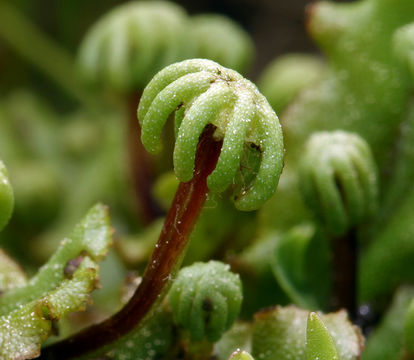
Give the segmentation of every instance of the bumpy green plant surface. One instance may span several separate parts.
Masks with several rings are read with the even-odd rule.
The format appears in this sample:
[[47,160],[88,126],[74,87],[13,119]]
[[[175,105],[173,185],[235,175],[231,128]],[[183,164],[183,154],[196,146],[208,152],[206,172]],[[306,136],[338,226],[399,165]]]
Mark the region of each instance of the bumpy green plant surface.
[[[142,131],[142,143],[150,153],[172,154],[174,171],[159,177],[152,193],[167,214],[144,229],[137,221],[128,190],[128,170],[122,160],[125,154],[119,106],[99,97],[91,105],[76,78],[64,79],[75,67],[57,50],[63,67],[46,60],[10,29],[16,20],[45,54],[54,47],[13,9],[0,4],[4,12],[0,36],[74,95],[86,108],[65,117],[65,125],[57,126],[61,116],[28,92],[18,92],[0,102],[0,155],[10,171],[0,161],[0,231],[5,250],[0,249],[0,359],[48,358],[140,360],[172,359],[199,360],[379,359],[402,360],[413,359],[414,308],[412,287],[407,285],[392,293],[400,284],[414,282],[413,178],[414,108],[411,97],[414,72],[414,5],[411,0],[364,0],[343,4],[322,1],[309,6],[307,28],[327,59],[294,54],[276,60],[260,78],[260,90],[234,70],[245,72],[252,58],[253,44],[244,31],[225,17],[213,15],[188,16],[180,6],[164,1],[128,2],[107,13],[91,28],[81,46],[78,63],[84,80],[91,86],[128,96],[129,115],[136,127],[135,108],[141,94],[138,116]],[[92,295],[97,306],[83,315],[66,315],[85,309],[98,282],[98,266],[112,242],[106,207],[96,204],[34,276],[28,277],[12,256],[26,260],[28,273],[34,272],[34,258],[43,260],[52,252],[57,241],[97,199],[111,204],[118,233],[117,251],[103,263],[101,296]],[[337,301],[340,284],[350,295],[349,317]],[[164,160],[155,159],[156,177],[166,169]],[[52,338],[46,348],[40,346],[60,328],[62,341]],[[365,350],[361,329],[351,323],[350,318],[368,334]],[[121,285],[127,267],[134,271]],[[281,114],[284,144],[279,120],[274,110]],[[202,262],[212,258],[226,261],[230,266],[218,261]],[[128,134],[135,143],[135,129]],[[281,176],[285,148],[286,165]],[[179,271],[181,263],[192,265]],[[95,323],[81,332],[74,330]],[[175,120],[169,130],[167,120]],[[189,57],[206,58],[180,61]]]
[[282,133],[277,117],[265,99],[253,84],[234,71],[225,68],[214,62],[203,60],[189,60],[169,67],[157,74],[145,89],[140,104],[138,115],[142,128],[142,142],[149,152],[155,153],[161,150],[160,136],[162,128],[169,115],[177,109],[175,120],[177,138],[174,150],[174,169],[178,178],[184,182],[191,179],[193,170],[196,146],[200,135],[206,125],[210,123],[216,127],[215,134],[216,138],[224,138],[220,156],[216,167],[208,179],[209,189],[213,191],[223,191],[231,184],[240,166],[243,154],[247,151],[245,143],[256,146],[260,155],[258,170],[251,184],[243,184],[243,189],[235,194],[236,207],[245,210],[256,209],[271,196],[275,189],[282,169],[283,147]]
[[228,265],[215,261],[211,261],[207,263],[195,263],[188,267],[182,269],[169,292],[169,300],[172,308],[175,321],[182,326],[189,330],[192,338],[199,341],[205,336],[212,342],[217,341],[226,330],[228,330],[238,316],[240,311],[242,299],[241,281],[238,275],[230,272]]

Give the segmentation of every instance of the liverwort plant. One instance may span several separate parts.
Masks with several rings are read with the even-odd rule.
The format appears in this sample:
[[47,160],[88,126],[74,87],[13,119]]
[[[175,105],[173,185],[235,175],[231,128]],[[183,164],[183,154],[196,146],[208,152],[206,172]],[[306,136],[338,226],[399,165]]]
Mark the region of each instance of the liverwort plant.
[[[122,337],[135,329],[140,329],[147,324],[156,308],[167,291],[183,258],[190,234],[210,190],[223,192],[233,184],[241,170],[244,155],[254,152],[257,158],[257,172],[248,176],[246,168],[243,179],[251,179],[234,188],[232,194],[236,207],[242,210],[253,210],[258,208],[274,193],[283,163],[283,142],[281,128],[275,113],[253,84],[234,71],[208,60],[196,59],[170,65],[155,76],[145,89],[138,110],[138,117],[142,126],[142,139],[144,146],[153,154],[161,149],[160,137],[162,129],[168,117],[175,112],[175,124],[177,131],[177,138],[174,150],[174,167],[177,177],[181,180],[154,251],[137,290],[122,310],[101,324],[95,325],[45,350],[45,356],[68,358],[92,352],[96,354],[117,353],[111,345],[117,340],[122,342]],[[109,344],[103,351],[96,351],[104,344]],[[233,315],[229,316],[228,327]],[[217,336],[211,333],[213,340]]]
[[177,5],[166,1],[133,1],[116,8],[101,18],[87,33],[81,45],[79,53],[79,67],[85,81],[92,87],[103,89],[118,95],[126,107],[128,152],[131,182],[134,189],[142,223],[147,224],[163,213],[152,195],[151,186],[155,178],[156,169],[161,167],[156,158],[149,156],[135,135],[142,130],[136,120],[136,108],[145,85],[163,67],[184,59],[201,57],[218,61],[223,65],[244,72],[252,57],[253,46],[249,36],[236,24],[225,17],[206,15],[191,18],[186,14],[184,9]]

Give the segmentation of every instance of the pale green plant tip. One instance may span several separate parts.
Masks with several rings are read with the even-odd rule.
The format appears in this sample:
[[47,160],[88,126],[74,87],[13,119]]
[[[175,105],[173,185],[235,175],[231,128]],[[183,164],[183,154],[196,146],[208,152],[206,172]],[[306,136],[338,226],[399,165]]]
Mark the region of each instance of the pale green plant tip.
[[81,73],[87,82],[97,85],[104,85],[110,88],[125,92],[144,87],[145,83],[161,68],[171,63],[185,58],[187,45],[184,40],[187,18],[184,10],[179,6],[166,1],[133,1],[117,7],[100,19],[86,35],[81,45],[79,55],[79,65]]
[[0,230],[2,230],[7,224],[12,214],[14,206],[14,197],[13,190],[8,177],[8,173],[4,164],[0,159]]
[[334,341],[327,328],[320,317],[315,312],[311,312],[308,317],[306,334],[307,358],[309,360],[340,360],[339,355]]
[[242,299],[241,281],[238,275],[230,272],[229,266],[217,261],[211,261],[207,263],[195,263],[191,266],[182,269],[179,273],[169,293],[169,301],[172,309],[175,322],[190,332],[192,339],[199,341],[206,337],[209,341],[214,342],[218,340],[221,336],[233,323],[236,319],[240,311]]
[[327,227],[328,231],[335,235],[340,235],[346,232],[349,228],[360,224],[375,213],[378,200],[378,186],[376,165],[368,145],[363,139],[356,134],[339,131],[333,132],[322,132],[313,134],[305,145],[304,154],[300,166],[300,175],[301,188],[305,201],[323,224]]
[[223,141],[222,149],[215,169],[208,179],[208,188],[214,192],[220,192],[232,185],[239,169],[244,147],[253,145],[260,154],[260,166],[251,184],[246,184],[240,193],[234,195],[235,205],[238,209],[247,211],[257,209],[274,193],[283,165],[283,138],[278,118],[266,100],[252,83],[234,71],[223,67],[215,62],[203,59],[192,59],[171,65],[159,72],[145,88],[137,112],[142,129],[142,142],[149,152],[156,153],[161,149],[160,141],[162,129],[170,114],[175,112],[177,140],[174,151],[174,170],[181,182],[189,181],[193,175],[195,153],[199,137],[206,125],[211,124],[216,127],[215,138]]

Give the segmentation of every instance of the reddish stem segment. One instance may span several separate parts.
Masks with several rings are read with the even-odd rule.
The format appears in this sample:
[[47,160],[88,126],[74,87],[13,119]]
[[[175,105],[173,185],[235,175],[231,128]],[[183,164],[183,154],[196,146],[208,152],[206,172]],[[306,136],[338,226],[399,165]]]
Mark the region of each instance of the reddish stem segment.
[[151,186],[153,182],[153,171],[152,171],[150,155],[147,153],[140,140],[141,136],[141,129],[137,120],[137,109],[141,94],[137,96],[135,95],[130,97],[128,107],[128,132],[127,136],[128,140],[128,156],[131,178],[135,194],[136,202],[139,208],[141,221],[144,225],[148,225],[150,223],[162,214],[161,210],[154,199],[151,195]]
[[157,244],[143,277],[142,281],[131,299],[121,311],[100,324],[94,325],[75,335],[61,342],[44,349],[40,358],[47,359],[66,359],[88,353],[116,340],[136,327],[148,313],[163,291],[170,283],[172,272],[179,261],[208,194],[207,177],[215,168],[221,149],[222,142],[213,140],[214,129],[210,124],[201,135],[196,154],[194,174],[193,179],[186,183],[180,183],[170,209],[167,216]]

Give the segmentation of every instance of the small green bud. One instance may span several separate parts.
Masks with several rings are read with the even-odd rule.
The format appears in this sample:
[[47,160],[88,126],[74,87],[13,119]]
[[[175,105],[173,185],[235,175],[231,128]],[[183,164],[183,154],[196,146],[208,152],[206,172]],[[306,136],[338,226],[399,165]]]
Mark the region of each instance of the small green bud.
[[360,136],[342,131],[322,132],[312,135],[305,146],[304,153],[300,166],[300,173],[301,189],[305,201],[323,224],[327,227],[328,231],[335,235],[340,235],[344,233],[351,227],[360,224],[375,212],[377,207],[378,187],[376,166],[369,145]]
[[87,34],[81,46],[79,56],[79,63],[81,72],[87,82],[98,85],[105,85],[111,88],[124,92],[143,87],[158,70],[167,65],[184,58],[186,45],[185,41],[186,15],[181,7],[172,3],[161,1],[133,1],[117,7],[97,22]]
[[231,272],[228,265],[217,261],[211,261],[207,263],[195,263],[191,266],[181,269],[169,293],[169,300],[173,313],[174,319],[177,324],[190,331],[191,336],[193,340],[200,341],[206,336],[209,341],[214,342],[218,340],[222,335],[233,323],[236,319],[240,311],[242,300],[242,287],[240,279],[238,275]]
[[13,209],[14,203],[14,199],[13,190],[9,181],[8,176],[7,170],[3,162],[0,160],[0,230],[2,230],[8,222],[11,216]]
[[188,182],[193,176],[195,153],[199,137],[206,126],[210,124],[216,127],[215,138],[224,140],[216,168],[208,178],[208,186],[210,190],[220,192],[232,185],[240,166],[243,155],[252,148],[259,154],[259,164],[257,172],[252,181],[245,185],[241,191],[235,195],[235,206],[241,210],[256,210],[274,193],[283,165],[283,142],[282,133],[278,118],[265,98],[252,83],[233,70],[227,69],[212,61],[200,59],[193,59],[170,65],[155,76],[144,90],[138,110],[138,116],[142,129],[142,143],[150,153],[158,153],[161,149],[160,141],[162,129],[169,116],[175,112],[177,136],[174,152],[174,169],[179,181]]

